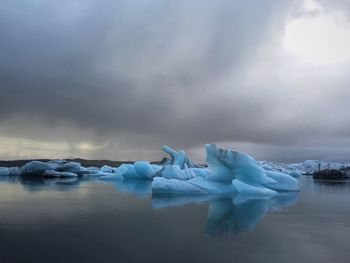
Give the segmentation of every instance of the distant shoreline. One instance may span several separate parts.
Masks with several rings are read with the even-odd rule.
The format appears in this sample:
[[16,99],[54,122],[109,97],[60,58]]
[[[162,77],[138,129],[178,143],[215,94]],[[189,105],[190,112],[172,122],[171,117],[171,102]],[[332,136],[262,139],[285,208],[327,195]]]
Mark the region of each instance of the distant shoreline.
[[[79,158],[76,158],[72,159],[64,159],[64,160],[76,162],[80,163],[82,166],[87,167],[92,166],[101,167],[104,165],[108,165],[113,167],[117,167],[124,163],[133,163],[135,162],[130,160],[126,161],[121,161],[101,160],[88,160]],[[0,160],[0,167],[20,167],[32,161],[36,161],[47,162],[56,159],[26,159],[22,160]],[[151,162],[154,163],[160,163],[158,162]]]

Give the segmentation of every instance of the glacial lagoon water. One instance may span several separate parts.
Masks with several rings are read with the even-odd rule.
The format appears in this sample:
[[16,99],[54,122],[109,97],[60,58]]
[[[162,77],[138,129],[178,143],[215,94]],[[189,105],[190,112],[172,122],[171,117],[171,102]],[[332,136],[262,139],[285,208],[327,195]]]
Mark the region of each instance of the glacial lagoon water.
[[52,180],[23,180],[13,177],[0,178],[0,263],[25,262],[154,262],[317,262],[350,262],[350,183],[338,183],[316,182],[310,177],[304,176],[299,179],[301,187],[301,193],[286,193],[267,199],[249,196],[152,196],[149,181],[136,180],[102,183],[97,180],[62,181]]

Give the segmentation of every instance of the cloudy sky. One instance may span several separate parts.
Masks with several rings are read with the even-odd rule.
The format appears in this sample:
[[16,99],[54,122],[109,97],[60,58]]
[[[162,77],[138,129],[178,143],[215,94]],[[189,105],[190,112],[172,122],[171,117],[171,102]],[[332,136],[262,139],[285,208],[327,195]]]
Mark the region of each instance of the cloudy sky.
[[184,149],[197,161],[203,160],[205,143],[211,143],[248,152],[259,159],[289,162],[310,159],[350,161],[350,1],[320,0],[316,1],[288,0],[136,0],[1,0],[0,5],[0,159],[77,157],[119,160],[156,159],[161,157],[160,147],[164,144]]

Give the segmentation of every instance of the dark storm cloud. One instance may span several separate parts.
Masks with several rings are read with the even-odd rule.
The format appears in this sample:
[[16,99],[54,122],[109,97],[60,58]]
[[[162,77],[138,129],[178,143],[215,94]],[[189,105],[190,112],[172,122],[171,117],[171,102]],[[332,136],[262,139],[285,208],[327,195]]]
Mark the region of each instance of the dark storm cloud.
[[[321,136],[346,136],[343,129],[348,127],[335,109],[329,118],[332,127],[321,122],[322,118],[318,114],[323,109],[318,101],[306,100],[288,84],[267,79],[265,83],[242,81],[242,76],[246,76],[263,43],[276,41],[283,30],[289,11],[297,5],[295,1],[234,1],[230,0],[210,1],[168,1],[162,0],[120,1],[79,1],[22,1],[6,0],[1,3],[0,14],[0,123],[2,135],[49,140],[70,140],[70,136],[84,140],[84,132],[89,129],[94,135],[87,140],[99,142],[123,140],[125,146],[138,143],[147,146],[169,143],[178,147],[192,147],[208,142],[240,141],[278,145],[291,145],[316,133]],[[75,130],[70,134],[58,132],[62,123]],[[344,101],[344,88],[338,88],[341,92],[340,99],[335,97],[331,101]],[[341,102],[336,108],[347,110],[348,106]],[[306,108],[310,101],[316,103],[310,108]],[[134,138],[148,139],[144,143]],[[304,112],[299,111],[300,107],[305,108]]]

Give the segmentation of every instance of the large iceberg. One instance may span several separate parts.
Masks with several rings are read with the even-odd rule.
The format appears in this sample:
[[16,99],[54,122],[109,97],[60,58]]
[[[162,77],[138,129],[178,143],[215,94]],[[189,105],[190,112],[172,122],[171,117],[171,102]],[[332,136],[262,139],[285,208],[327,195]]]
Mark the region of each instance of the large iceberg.
[[[208,168],[201,168],[206,170],[202,176],[196,176],[181,178],[182,169],[176,168],[178,176],[173,176],[169,179],[165,178],[169,176],[157,177],[153,178],[152,189],[153,193],[163,194],[167,193],[180,194],[186,194],[190,193],[201,194],[219,194],[236,193],[253,194],[274,195],[278,191],[299,191],[298,181],[291,176],[281,172],[268,171],[262,168],[253,157],[247,154],[230,150],[219,149],[213,144],[207,144],[206,148]],[[190,172],[192,168],[184,167],[184,170],[188,169]]]

